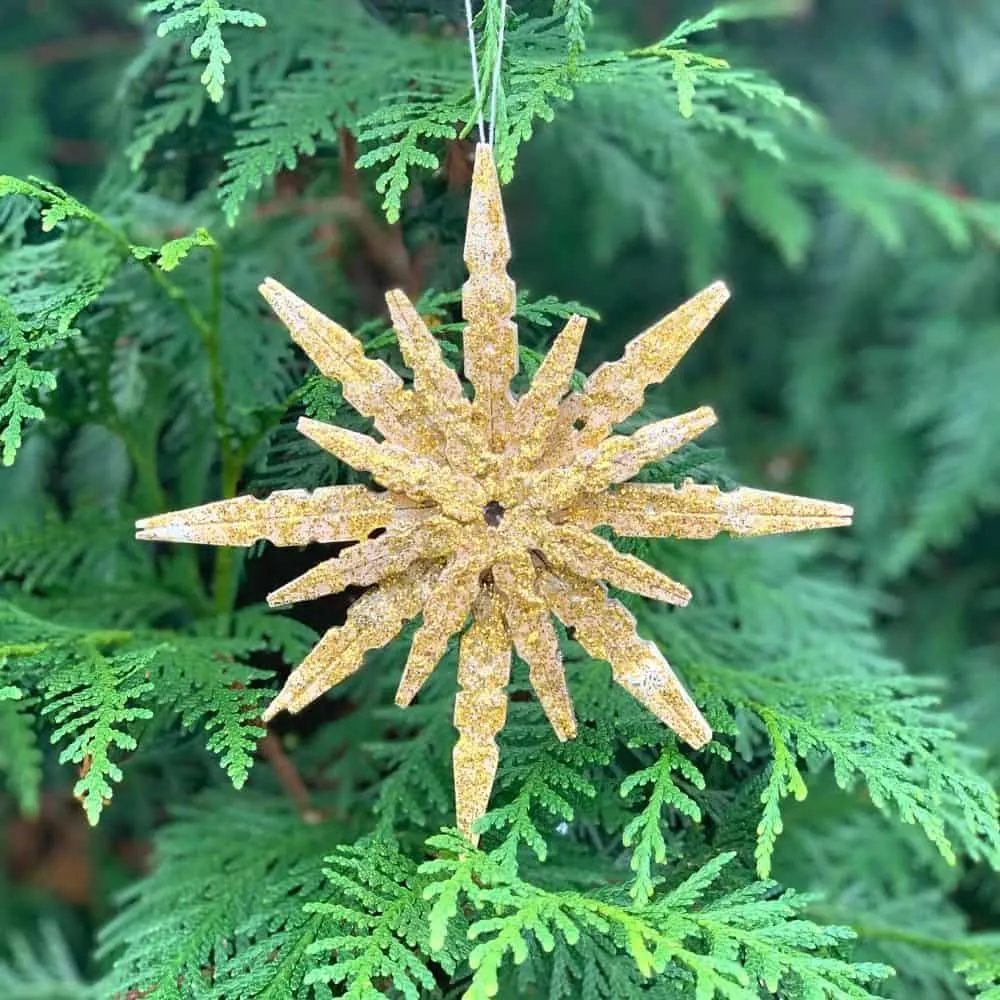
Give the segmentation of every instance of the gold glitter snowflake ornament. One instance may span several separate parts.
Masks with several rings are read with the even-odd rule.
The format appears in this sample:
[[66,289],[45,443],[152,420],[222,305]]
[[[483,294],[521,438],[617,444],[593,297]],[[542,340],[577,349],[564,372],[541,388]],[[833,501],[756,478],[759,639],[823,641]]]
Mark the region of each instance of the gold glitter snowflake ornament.
[[519,367],[514,284],[505,271],[511,249],[490,146],[477,146],[465,249],[469,278],[463,289],[464,371],[474,393],[467,399],[457,374],[443,362],[439,345],[401,290],[386,296],[403,357],[413,374],[412,389],[384,362],[371,359],[347,331],[270,278],[260,291],[323,374],[341,382],[345,399],[372,421],[382,440],[302,417],[298,429],[338,459],[369,473],[385,492],[354,485],[276,492],[263,501],[246,495],[138,522],[140,539],[247,546],[263,538],[283,547],[318,542],[356,542],[268,596],[276,606],[318,598],[353,586],[370,588],[351,605],[344,625],[328,630],[264,713],[297,712],[361,667],[366,652],[389,643],[408,621],[422,615],[399,685],[396,704],[408,706],[471,614],[472,623],[461,639],[454,721],[459,737],[454,753],[457,823],[466,836],[486,809],[498,763],[497,735],[505,723],[512,648],[526,663],[539,700],[559,740],[573,738],[576,724],[551,615],[561,620],[591,657],[609,662],[614,679],[692,747],[702,747],[712,731],[656,646],[640,637],[630,612],[606,595],[606,584],[679,606],[689,602],[688,588],[591,532],[600,524],[623,536],[708,538],[720,533],[756,535],[848,525],[853,511],[846,505],[744,488],[725,493],[709,485],[628,484],[645,465],[663,459],[716,422],[709,407],[652,423],[625,437],[612,429],[642,406],[646,386],[665,379],[729,296],[724,284],[715,283],[631,341],[620,360],[597,368],[580,392],[569,392],[585,320],[574,315],[560,332],[525,394],[515,400],[508,388]]

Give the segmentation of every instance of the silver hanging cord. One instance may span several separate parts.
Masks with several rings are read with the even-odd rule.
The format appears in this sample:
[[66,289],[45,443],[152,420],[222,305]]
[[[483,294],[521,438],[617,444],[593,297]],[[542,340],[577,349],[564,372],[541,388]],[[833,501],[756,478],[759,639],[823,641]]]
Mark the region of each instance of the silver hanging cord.
[[499,85],[503,51],[507,6],[507,0],[501,0],[496,60],[493,72],[490,111],[490,128],[489,143],[492,148],[495,141]]
[[478,129],[480,142],[485,144],[487,139],[482,106],[482,96],[479,77],[478,58],[475,39],[473,16],[471,4],[471,0],[465,0],[465,8],[467,24],[470,56],[475,100],[478,114]]
[[490,125],[488,139],[483,112],[483,97],[481,88],[471,0],[465,0],[465,8],[474,94],[478,116],[477,123],[480,142],[492,146],[495,141],[497,108],[507,9],[507,0],[500,0],[499,25],[496,59],[492,74],[490,102]]

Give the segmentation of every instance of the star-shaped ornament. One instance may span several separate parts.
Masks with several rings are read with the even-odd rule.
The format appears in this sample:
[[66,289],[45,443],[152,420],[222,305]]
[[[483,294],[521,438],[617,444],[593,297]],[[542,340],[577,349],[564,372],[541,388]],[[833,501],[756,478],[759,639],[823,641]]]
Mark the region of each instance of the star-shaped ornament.
[[512,649],[526,662],[538,698],[559,740],[572,739],[577,729],[552,616],[562,621],[592,658],[609,662],[615,680],[693,748],[708,743],[712,731],[656,645],[638,636],[634,617],[606,592],[605,584],[680,606],[692,597],[686,587],[592,532],[602,524],[621,536],[708,538],[720,533],[759,535],[847,525],[853,509],[841,504],[745,488],[724,492],[714,485],[628,483],[645,465],[663,459],[716,423],[708,406],[647,425],[626,437],[613,429],[642,406],[646,387],[666,378],[729,296],[722,282],[710,286],[630,342],[620,360],[598,367],[578,393],[570,390],[585,320],[574,314],[556,338],[526,393],[514,399],[509,386],[519,367],[514,284],[506,272],[511,247],[490,146],[477,146],[464,257],[470,275],[463,289],[464,373],[473,390],[468,399],[458,374],[444,363],[439,345],[403,291],[385,296],[403,357],[413,374],[412,389],[384,362],[366,357],[363,346],[343,328],[270,278],[260,290],[320,372],[342,384],[344,397],[373,423],[382,440],[302,417],[298,430],[342,461],[368,473],[384,492],[357,485],[276,492],[265,500],[243,496],[138,521],[140,539],[245,546],[264,538],[279,546],[355,542],[267,597],[273,606],[315,599],[355,586],[369,589],[350,606],[345,624],[328,630],[263,714],[266,721],[282,710],[297,712],[361,667],[366,653],[389,643],[409,620],[420,617],[395,701],[408,706],[471,615],[472,623],[461,637],[454,721],[459,737],[453,755],[458,827],[468,836],[486,809],[498,764],[497,735],[505,723]]

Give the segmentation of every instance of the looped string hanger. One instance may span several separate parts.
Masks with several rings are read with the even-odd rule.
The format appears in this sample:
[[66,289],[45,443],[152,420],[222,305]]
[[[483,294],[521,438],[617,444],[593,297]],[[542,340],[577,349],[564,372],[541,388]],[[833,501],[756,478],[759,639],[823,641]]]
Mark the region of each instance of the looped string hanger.
[[478,118],[477,123],[480,142],[493,146],[495,141],[497,110],[500,75],[503,51],[507,8],[507,0],[500,0],[499,23],[496,58],[492,73],[490,103],[490,124],[488,137],[483,114],[483,97],[481,87],[472,6],[471,0],[465,0],[465,7],[474,95]]

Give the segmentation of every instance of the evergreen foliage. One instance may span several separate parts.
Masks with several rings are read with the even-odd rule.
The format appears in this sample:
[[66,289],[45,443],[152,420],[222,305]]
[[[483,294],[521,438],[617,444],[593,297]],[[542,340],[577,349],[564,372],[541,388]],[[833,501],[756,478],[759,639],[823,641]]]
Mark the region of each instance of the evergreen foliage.
[[366,0],[106,0],[39,7],[19,1],[0,13],[0,80],[12,98],[0,112],[0,956],[2,1000],[289,1000],[303,998],[711,1000],[1000,997],[996,593],[1000,355],[996,295],[1000,200],[995,100],[996,4],[743,2],[726,5],[510,0],[494,132],[514,236],[523,390],[567,315],[588,315],[587,371],[705,279],[725,275],[736,295],[666,387],[649,393],[643,419],[709,401],[722,413],[722,449],[689,447],[642,474],[649,481],[750,482],[854,503],[858,522],[849,534],[691,543],[613,540],[689,584],[696,598],[682,611],[622,596],[692,691],[717,735],[699,754],[682,746],[560,628],[580,736],[557,742],[516,659],[496,790],[475,848],[451,829],[455,646],[409,710],[391,704],[413,626],[316,707],[266,728],[259,714],[283,678],[356,595],[273,614],[260,603],[276,582],[317,561],[317,551],[137,545],[135,518],[225,497],[358,479],[293,432],[299,414],[367,430],[335,385],[310,368],[255,292],[269,273],[358,332],[368,352],[409,378],[379,298],[386,287],[406,287],[454,366],[461,368],[461,255],[470,155],[488,99],[501,26],[500,0],[474,3],[482,99],[476,107],[461,3]]
[[0,962],[0,985],[8,996],[14,996],[28,1000],[88,1000],[92,991],[80,974],[70,949],[54,924],[49,923],[41,926],[34,941],[21,933],[10,937],[10,959]]

